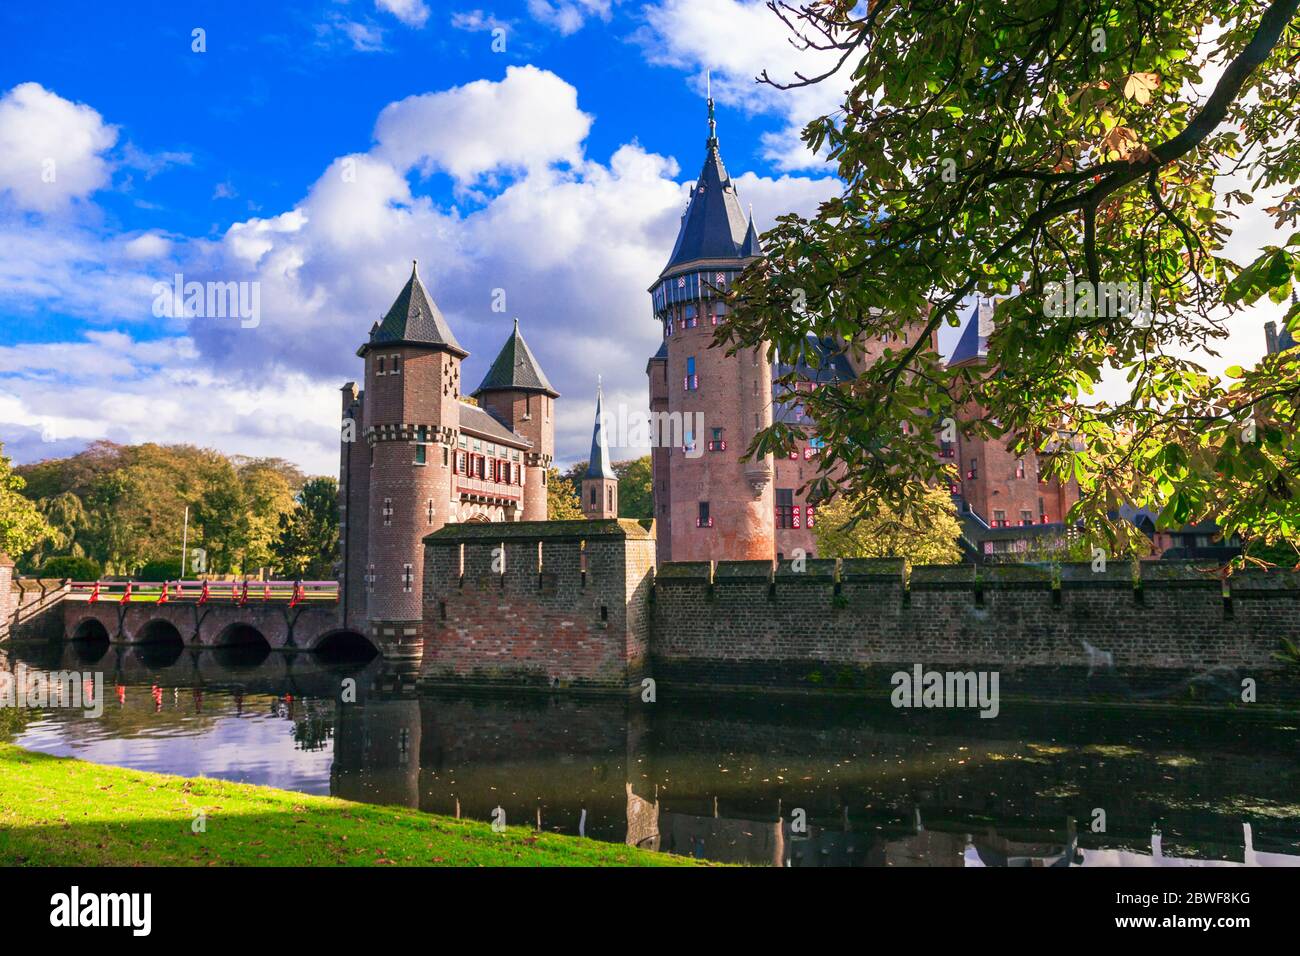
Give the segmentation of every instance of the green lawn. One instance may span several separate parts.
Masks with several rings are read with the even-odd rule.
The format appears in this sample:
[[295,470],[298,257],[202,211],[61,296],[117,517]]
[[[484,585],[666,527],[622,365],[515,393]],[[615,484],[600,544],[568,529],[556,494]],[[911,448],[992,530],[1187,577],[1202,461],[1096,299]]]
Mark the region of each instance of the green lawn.
[[[368,866],[379,865],[514,866],[567,866],[692,865],[691,860],[583,838],[543,834],[515,826],[496,834],[487,823],[458,820],[398,807],[382,807],[204,778],[187,778],[105,766],[35,753],[0,742],[0,865],[256,865]],[[193,833],[195,810],[206,813],[206,832]]]

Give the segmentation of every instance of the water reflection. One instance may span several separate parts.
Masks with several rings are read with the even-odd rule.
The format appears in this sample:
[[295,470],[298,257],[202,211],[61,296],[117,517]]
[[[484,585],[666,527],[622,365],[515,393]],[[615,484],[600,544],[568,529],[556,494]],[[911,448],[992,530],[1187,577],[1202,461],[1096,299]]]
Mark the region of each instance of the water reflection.
[[[1227,712],[1213,716],[1005,706],[997,721],[945,711],[901,711],[877,704],[724,699],[638,701],[416,695],[411,677],[375,660],[362,664],[238,648],[223,653],[164,645],[105,649],[92,666],[104,672],[109,705],[97,721],[68,710],[35,714],[16,739],[32,749],[136,768],[225,778],[486,820],[501,806],[507,822],[725,862],[786,866],[1167,866],[1300,865],[1300,782],[1294,721]],[[0,659],[4,667],[85,670],[88,650],[73,644]],[[1105,832],[1093,831],[1100,810]]]

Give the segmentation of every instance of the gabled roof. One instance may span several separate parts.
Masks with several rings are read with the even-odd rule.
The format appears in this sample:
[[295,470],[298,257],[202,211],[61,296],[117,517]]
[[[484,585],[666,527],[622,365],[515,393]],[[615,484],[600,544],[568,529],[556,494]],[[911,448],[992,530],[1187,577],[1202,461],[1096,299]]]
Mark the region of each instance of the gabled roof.
[[559,394],[552,386],[520,333],[518,320],[516,318],[513,331],[482,381],[473,394],[477,395],[483,391],[514,390],[541,392],[557,398]]
[[504,442],[520,448],[531,448],[531,442],[515,433],[486,409],[461,400],[460,405],[460,427],[462,431],[497,442]]
[[368,342],[357,351],[362,356],[370,348],[382,345],[410,344],[440,347],[464,357],[469,354],[458,343],[437,306],[424,288],[414,261],[411,276],[382,320],[372,327]]
[[[728,175],[720,155],[717,138],[713,134],[713,102],[709,99],[710,136],[706,142],[706,158],[701,172],[681,221],[678,237],[662,276],[676,267],[695,260],[739,259],[749,255],[759,255],[758,251],[745,252],[748,231],[746,218],[741,208],[734,183]],[[748,246],[751,250],[757,248],[757,235]]]
[[584,477],[594,479],[618,479],[610,463],[608,447],[602,426],[602,391],[598,383],[594,428],[588,467]]

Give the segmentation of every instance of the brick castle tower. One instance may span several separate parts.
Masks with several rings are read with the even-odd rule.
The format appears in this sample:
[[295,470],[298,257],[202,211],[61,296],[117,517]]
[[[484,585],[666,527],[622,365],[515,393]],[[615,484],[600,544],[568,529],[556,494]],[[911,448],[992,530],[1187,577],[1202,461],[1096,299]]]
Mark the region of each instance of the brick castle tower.
[[413,266],[411,276],[382,320],[372,326],[368,339],[356,352],[365,365],[363,390],[350,381],[342,389],[343,430],[340,448],[340,557],[342,626],[376,638],[390,656],[417,658],[422,651],[423,537],[449,523],[546,519],[544,471],[553,453],[554,398],[558,397],[521,337],[517,325],[478,391],[483,407],[461,397],[461,363],[470,354],[460,346]]
[[524,494],[521,520],[547,520],[546,472],[553,462],[555,401],[560,395],[551,385],[520,332],[517,318],[513,331],[474,394],[482,408],[515,434],[527,440],[530,446],[524,457],[525,472]]
[[584,515],[589,519],[618,518],[618,482],[617,475],[611,466],[608,448],[602,420],[603,404],[601,388],[598,383],[595,417],[591,449],[588,466],[582,481],[581,502]]
[[651,455],[659,561],[695,561],[725,559],[771,559],[774,555],[772,457],[751,461],[743,457],[754,434],[772,423],[772,368],[762,348],[727,357],[724,349],[709,347],[724,306],[719,300],[743,268],[762,254],[752,217],[747,222],[734,185],[720,157],[712,97],[708,98],[709,134],[704,165],[682,218],[675,246],[651,293],[655,318],[663,327],[664,345],[647,363],[652,410],[678,434],[657,433]]

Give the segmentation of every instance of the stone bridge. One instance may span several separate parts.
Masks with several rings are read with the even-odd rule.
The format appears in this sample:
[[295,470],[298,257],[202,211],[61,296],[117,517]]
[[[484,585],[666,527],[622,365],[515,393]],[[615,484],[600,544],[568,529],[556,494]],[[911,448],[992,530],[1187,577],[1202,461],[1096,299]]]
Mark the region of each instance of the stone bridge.
[[162,604],[112,601],[91,602],[70,600],[62,602],[62,638],[67,641],[105,641],[124,644],[179,643],[184,646],[208,648],[264,644],[274,650],[314,651],[333,645],[370,643],[364,635],[340,626],[336,605],[304,604],[292,607],[283,602],[266,604],[204,603],[193,601],[170,601]]

